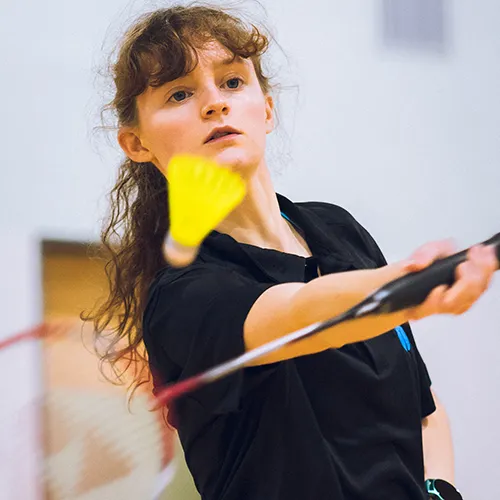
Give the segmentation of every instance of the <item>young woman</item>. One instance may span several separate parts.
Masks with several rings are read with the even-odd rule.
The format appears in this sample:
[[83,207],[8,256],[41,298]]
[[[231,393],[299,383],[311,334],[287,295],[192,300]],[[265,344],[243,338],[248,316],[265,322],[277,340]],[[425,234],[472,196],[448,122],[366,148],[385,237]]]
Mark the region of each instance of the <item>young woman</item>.
[[[118,140],[126,156],[112,195],[111,213],[102,237],[112,256],[109,271],[111,290],[110,298],[93,317],[99,336],[118,318],[111,344],[103,359],[114,365],[124,359],[133,362],[147,359],[156,385],[173,382],[194,374],[287,333],[342,312],[385,283],[453,252],[448,241],[425,244],[407,261],[388,265],[369,233],[343,208],[322,202],[295,203],[275,193],[265,159],[266,136],[274,129],[274,113],[270,82],[263,72],[261,58],[269,42],[262,32],[218,9],[195,6],[161,9],[140,18],[124,35],[113,70],[116,93],[111,107],[116,113],[119,127]],[[239,373],[181,399],[169,413],[179,433],[188,464],[203,500],[333,499],[338,500],[420,500],[426,498],[425,479],[441,478],[453,483],[453,459],[446,415],[431,393],[430,380],[407,321],[435,314],[466,312],[486,288],[497,265],[492,248],[477,247],[470,252],[468,261],[458,268],[455,286],[435,288],[423,305],[403,312],[354,321],[280,350]],[[165,171],[173,154],[187,153],[209,157],[241,174],[249,189],[244,202],[206,239],[195,262],[182,270],[167,266],[162,256],[162,246],[169,224]]]

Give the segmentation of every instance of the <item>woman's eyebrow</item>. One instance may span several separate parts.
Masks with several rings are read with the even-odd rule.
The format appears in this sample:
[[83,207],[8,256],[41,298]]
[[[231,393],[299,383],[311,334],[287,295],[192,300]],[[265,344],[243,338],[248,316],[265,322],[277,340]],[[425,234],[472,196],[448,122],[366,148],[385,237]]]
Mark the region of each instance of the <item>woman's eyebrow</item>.
[[[246,59],[240,56],[236,55],[231,55],[221,59],[217,59],[213,61],[213,67],[219,67],[228,66],[234,64],[245,65]],[[190,74],[189,73],[180,76],[172,80],[165,82],[161,87],[163,91],[170,89],[176,85],[181,83],[185,79],[189,78]]]

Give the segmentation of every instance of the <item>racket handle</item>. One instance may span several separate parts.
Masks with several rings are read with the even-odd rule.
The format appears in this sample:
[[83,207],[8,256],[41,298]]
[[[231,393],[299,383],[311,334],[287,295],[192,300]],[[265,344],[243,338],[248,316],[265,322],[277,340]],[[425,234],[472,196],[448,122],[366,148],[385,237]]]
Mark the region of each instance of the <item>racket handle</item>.
[[[380,302],[376,312],[389,313],[399,311],[423,303],[431,291],[436,287],[442,285],[446,285],[451,286],[455,281],[456,268],[467,259],[467,255],[468,249],[445,258],[438,260],[428,267],[420,271],[412,273],[397,279],[382,287],[373,294],[372,298]],[[481,244],[486,246],[490,245],[495,247],[498,262],[500,267],[500,232],[488,240]]]

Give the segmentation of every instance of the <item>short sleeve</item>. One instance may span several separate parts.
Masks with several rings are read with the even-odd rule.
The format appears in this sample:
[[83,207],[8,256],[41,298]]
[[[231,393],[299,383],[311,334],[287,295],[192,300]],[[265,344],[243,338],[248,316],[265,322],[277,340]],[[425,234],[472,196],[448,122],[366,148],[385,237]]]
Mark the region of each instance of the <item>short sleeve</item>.
[[[233,272],[222,269],[195,267],[184,271],[168,274],[161,279],[156,287],[152,290],[144,318],[144,335],[149,357],[155,360],[157,374],[164,384],[190,377],[244,353],[243,326],[250,309],[263,292],[271,286],[247,279]],[[245,388],[243,370],[192,393],[189,397],[201,406],[205,411],[215,414],[222,414],[237,410]],[[260,371],[265,373],[266,367]]]

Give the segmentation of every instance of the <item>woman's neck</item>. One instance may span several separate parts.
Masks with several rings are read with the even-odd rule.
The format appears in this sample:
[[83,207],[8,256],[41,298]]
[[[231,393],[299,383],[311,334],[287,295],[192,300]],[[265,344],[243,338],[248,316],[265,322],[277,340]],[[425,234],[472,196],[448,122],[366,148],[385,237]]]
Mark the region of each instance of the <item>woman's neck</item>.
[[311,255],[308,245],[291,224],[282,217],[279,205],[268,169],[264,164],[247,182],[247,194],[242,203],[217,227],[218,231],[229,235],[239,242],[307,257]]

